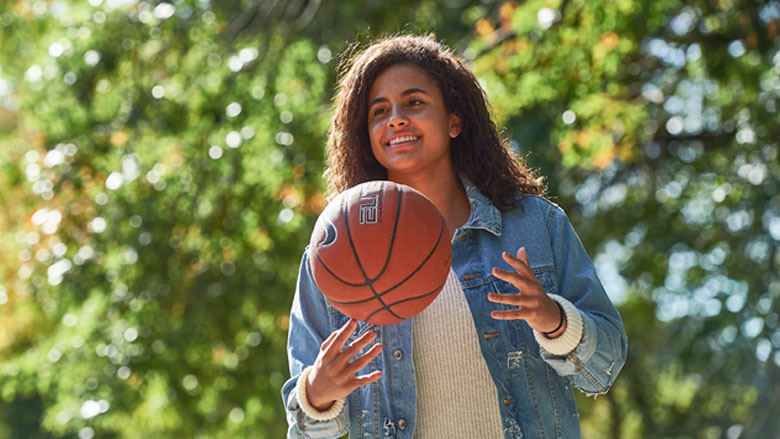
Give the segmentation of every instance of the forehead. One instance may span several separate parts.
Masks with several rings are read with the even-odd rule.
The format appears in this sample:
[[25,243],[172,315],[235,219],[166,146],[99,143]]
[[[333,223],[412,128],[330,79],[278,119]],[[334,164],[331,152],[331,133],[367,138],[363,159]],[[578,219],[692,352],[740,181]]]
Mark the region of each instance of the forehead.
[[421,67],[411,63],[401,63],[390,66],[379,74],[374,81],[369,91],[369,101],[379,97],[389,97],[400,94],[409,89],[420,89],[430,94],[441,96],[441,91],[435,79]]

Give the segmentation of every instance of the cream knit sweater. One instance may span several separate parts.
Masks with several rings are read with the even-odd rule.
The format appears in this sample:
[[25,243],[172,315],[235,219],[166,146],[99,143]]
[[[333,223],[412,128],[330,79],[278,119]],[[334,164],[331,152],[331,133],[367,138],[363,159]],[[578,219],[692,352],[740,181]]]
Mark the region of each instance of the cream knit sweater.
[[415,439],[447,438],[452,439],[503,439],[502,421],[499,410],[497,391],[481,352],[472,315],[456,274],[451,270],[443,289],[433,303],[413,318],[413,359],[417,392]]

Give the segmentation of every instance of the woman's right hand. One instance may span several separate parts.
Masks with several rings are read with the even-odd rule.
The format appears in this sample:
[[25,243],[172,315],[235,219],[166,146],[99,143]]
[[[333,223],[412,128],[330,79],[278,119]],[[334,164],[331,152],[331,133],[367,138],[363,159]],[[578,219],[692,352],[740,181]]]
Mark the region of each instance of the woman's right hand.
[[317,358],[308,377],[306,391],[310,403],[316,410],[327,411],[336,400],[344,398],[359,387],[379,380],[382,375],[382,371],[375,371],[366,375],[356,376],[357,372],[378,356],[382,350],[382,346],[379,342],[362,355],[351,361],[360,351],[371,343],[377,336],[376,331],[370,330],[344,348],[346,342],[357,327],[356,319],[350,319],[345,325],[331,334],[322,344]]

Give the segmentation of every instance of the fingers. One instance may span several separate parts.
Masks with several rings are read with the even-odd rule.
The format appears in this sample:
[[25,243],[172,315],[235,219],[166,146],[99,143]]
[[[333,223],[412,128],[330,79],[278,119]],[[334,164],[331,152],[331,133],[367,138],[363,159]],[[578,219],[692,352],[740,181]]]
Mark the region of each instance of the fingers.
[[326,352],[329,357],[337,356],[341,351],[346,342],[357,327],[357,321],[354,319],[350,319],[346,324],[331,334],[323,343],[321,349]]
[[346,324],[329,335],[321,346],[320,352],[314,363],[314,367],[309,377],[310,402],[320,401],[325,402],[336,400],[349,394],[360,386],[379,380],[382,376],[381,372],[377,371],[366,375],[356,376],[359,371],[364,368],[382,352],[382,345],[377,343],[365,352],[360,353],[378,337],[377,330],[370,330],[360,336],[344,347],[357,327],[357,322],[351,318]]
[[491,312],[491,317],[498,320],[525,320],[530,324],[536,324],[542,311],[544,299],[548,297],[532,270],[528,261],[525,247],[520,247],[514,255],[506,252],[502,252],[502,258],[513,270],[506,270],[494,267],[491,273],[496,277],[513,285],[518,291],[513,294],[505,294],[489,293],[487,297],[490,302],[512,306],[512,309],[495,310]]
[[526,251],[525,247],[522,247],[518,250],[516,255],[512,255],[507,252],[502,252],[502,258],[514,268],[519,271],[530,271],[530,267],[528,263]]
[[487,299],[492,302],[516,306],[524,306],[528,307],[532,306],[537,303],[538,303],[538,299],[534,297],[531,297],[519,294],[508,294],[488,293]]
[[373,346],[365,353],[351,362],[347,368],[350,374],[354,374],[358,371],[362,369],[378,356],[382,351],[383,347],[379,342]]
[[324,351],[328,349],[333,342],[333,340],[337,337],[339,333],[338,331],[334,331],[322,342],[321,346],[321,350]]
[[494,267],[492,270],[492,274],[498,278],[505,281],[510,283],[520,290],[526,290],[533,285],[533,280],[526,275],[516,271],[509,271]]
[[530,316],[533,313],[529,311],[522,308],[516,308],[518,309],[504,310],[492,311],[490,315],[493,318],[497,320],[527,320]]
[[323,361],[334,366],[338,369],[342,369],[352,374],[356,373],[377,356],[382,351],[382,344],[377,344],[364,354],[353,361],[350,361],[372,342],[376,339],[378,333],[374,330],[370,330],[363,334],[344,348],[344,345],[354,331],[357,325],[356,320],[350,319],[345,325],[332,333],[322,344],[322,353]]
[[350,359],[356,355],[364,348],[367,346],[376,338],[377,334],[375,330],[370,330],[365,333],[357,339],[350,344],[343,352],[343,356]]
[[357,376],[355,380],[356,385],[355,388],[366,385],[379,380],[382,376],[382,371],[377,370],[373,372],[366,375]]
[[491,311],[490,316],[497,320],[524,320],[526,316],[521,309],[511,309],[499,311]]
[[489,301],[496,303],[504,304],[519,307],[507,310],[497,310],[491,312],[491,317],[500,320],[527,319],[534,316],[538,313],[539,303],[538,298],[534,297],[517,294],[505,294],[489,293],[487,297]]
[[496,267],[492,268],[492,274],[498,278],[514,285],[520,292],[527,293],[537,290],[538,280],[531,269],[527,259],[526,251],[525,247],[521,247],[517,252],[516,257],[506,252],[502,252],[502,258],[515,270],[506,270]]

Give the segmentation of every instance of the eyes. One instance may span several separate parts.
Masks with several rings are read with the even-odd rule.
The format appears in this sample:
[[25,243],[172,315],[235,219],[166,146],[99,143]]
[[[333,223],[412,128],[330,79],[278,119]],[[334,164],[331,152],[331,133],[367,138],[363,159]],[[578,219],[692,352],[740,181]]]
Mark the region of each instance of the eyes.
[[[388,102],[384,102],[375,105],[370,111],[370,115],[374,117],[379,116],[388,112],[390,106]],[[425,103],[420,98],[412,97],[407,100],[404,105],[410,108],[417,108],[423,105]]]

